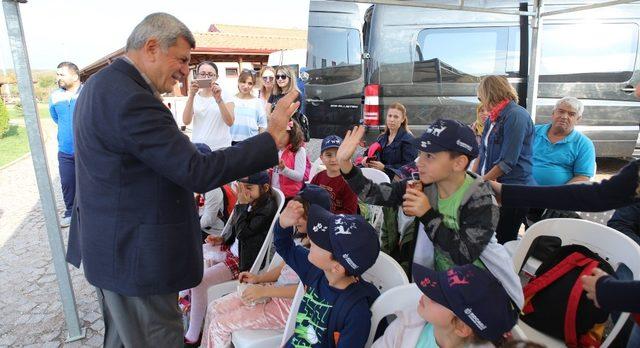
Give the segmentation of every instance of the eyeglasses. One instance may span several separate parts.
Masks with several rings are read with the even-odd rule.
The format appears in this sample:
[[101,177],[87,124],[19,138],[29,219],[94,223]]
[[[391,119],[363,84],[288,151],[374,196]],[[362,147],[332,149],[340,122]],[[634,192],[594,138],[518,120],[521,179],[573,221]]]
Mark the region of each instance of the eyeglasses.
[[218,76],[214,73],[210,73],[202,72],[197,74],[199,75],[198,76],[200,77],[213,78]]
[[285,80],[289,78],[289,76],[285,75],[278,74],[274,77],[276,77],[276,80]]
[[273,81],[275,79],[274,76],[264,76],[261,78],[265,81]]

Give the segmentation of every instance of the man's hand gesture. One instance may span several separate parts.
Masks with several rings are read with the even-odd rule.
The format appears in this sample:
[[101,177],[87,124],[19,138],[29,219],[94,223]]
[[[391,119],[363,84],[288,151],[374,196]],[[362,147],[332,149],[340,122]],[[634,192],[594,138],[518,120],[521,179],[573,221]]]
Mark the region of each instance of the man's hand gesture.
[[269,118],[268,126],[267,130],[276,143],[278,149],[284,148],[287,144],[287,125],[291,117],[298,108],[301,102],[294,102],[300,93],[295,90],[288,93],[279,100]]

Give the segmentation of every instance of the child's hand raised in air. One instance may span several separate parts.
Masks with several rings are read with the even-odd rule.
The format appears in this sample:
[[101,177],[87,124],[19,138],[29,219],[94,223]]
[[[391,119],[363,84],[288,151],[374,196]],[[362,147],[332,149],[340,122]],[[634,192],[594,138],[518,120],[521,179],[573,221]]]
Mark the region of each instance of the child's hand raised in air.
[[365,133],[365,128],[361,126],[355,126],[354,129],[347,132],[343,141],[339,148],[338,148],[336,156],[340,166],[341,171],[344,173],[349,173],[353,166],[351,159],[353,156]]
[[205,242],[209,244],[214,246],[222,244],[223,240],[224,241],[223,237],[220,236],[208,235],[205,240]]
[[248,272],[244,271],[246,272],[241,272],[238,277],[239,282],[253,284],[260,283],[260,279],[258,275]]
[[431,206],[427,196],[422,191],[415,189],[411,188],[407,188],[404,196],[403,197],[403,209],[404,213],[408,216],[422,217],[428,211],[431,209]]
[[299,219],[303,216],[304,212],[304,208],[301,202],[291,200],[287,205],[281,214],[280,213],[279,223],[282,228],[287,228],[293,226],[297,224]]

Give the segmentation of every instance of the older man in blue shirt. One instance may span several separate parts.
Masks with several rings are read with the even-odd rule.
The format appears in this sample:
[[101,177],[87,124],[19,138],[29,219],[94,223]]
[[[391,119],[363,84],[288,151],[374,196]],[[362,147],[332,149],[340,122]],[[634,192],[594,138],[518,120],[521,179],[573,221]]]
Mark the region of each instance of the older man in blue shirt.
[[573,97],[564,97],[557,102],[552,115],[552,123],[536,126],[533,148],[533,176],[538,184],[544,186],[553,186],[589,180],[595,173],[595,150],[592,141],[574,128],[580,120],[584,109],[582,102]]

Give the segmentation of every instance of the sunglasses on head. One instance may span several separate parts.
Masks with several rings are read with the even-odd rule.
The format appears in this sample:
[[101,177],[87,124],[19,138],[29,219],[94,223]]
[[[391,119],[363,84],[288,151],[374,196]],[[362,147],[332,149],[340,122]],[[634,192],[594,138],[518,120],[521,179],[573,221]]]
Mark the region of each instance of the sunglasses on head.
[[285,80],[289,78],[289,76],[282,74],[278,74],[275,76],[277,80]]

